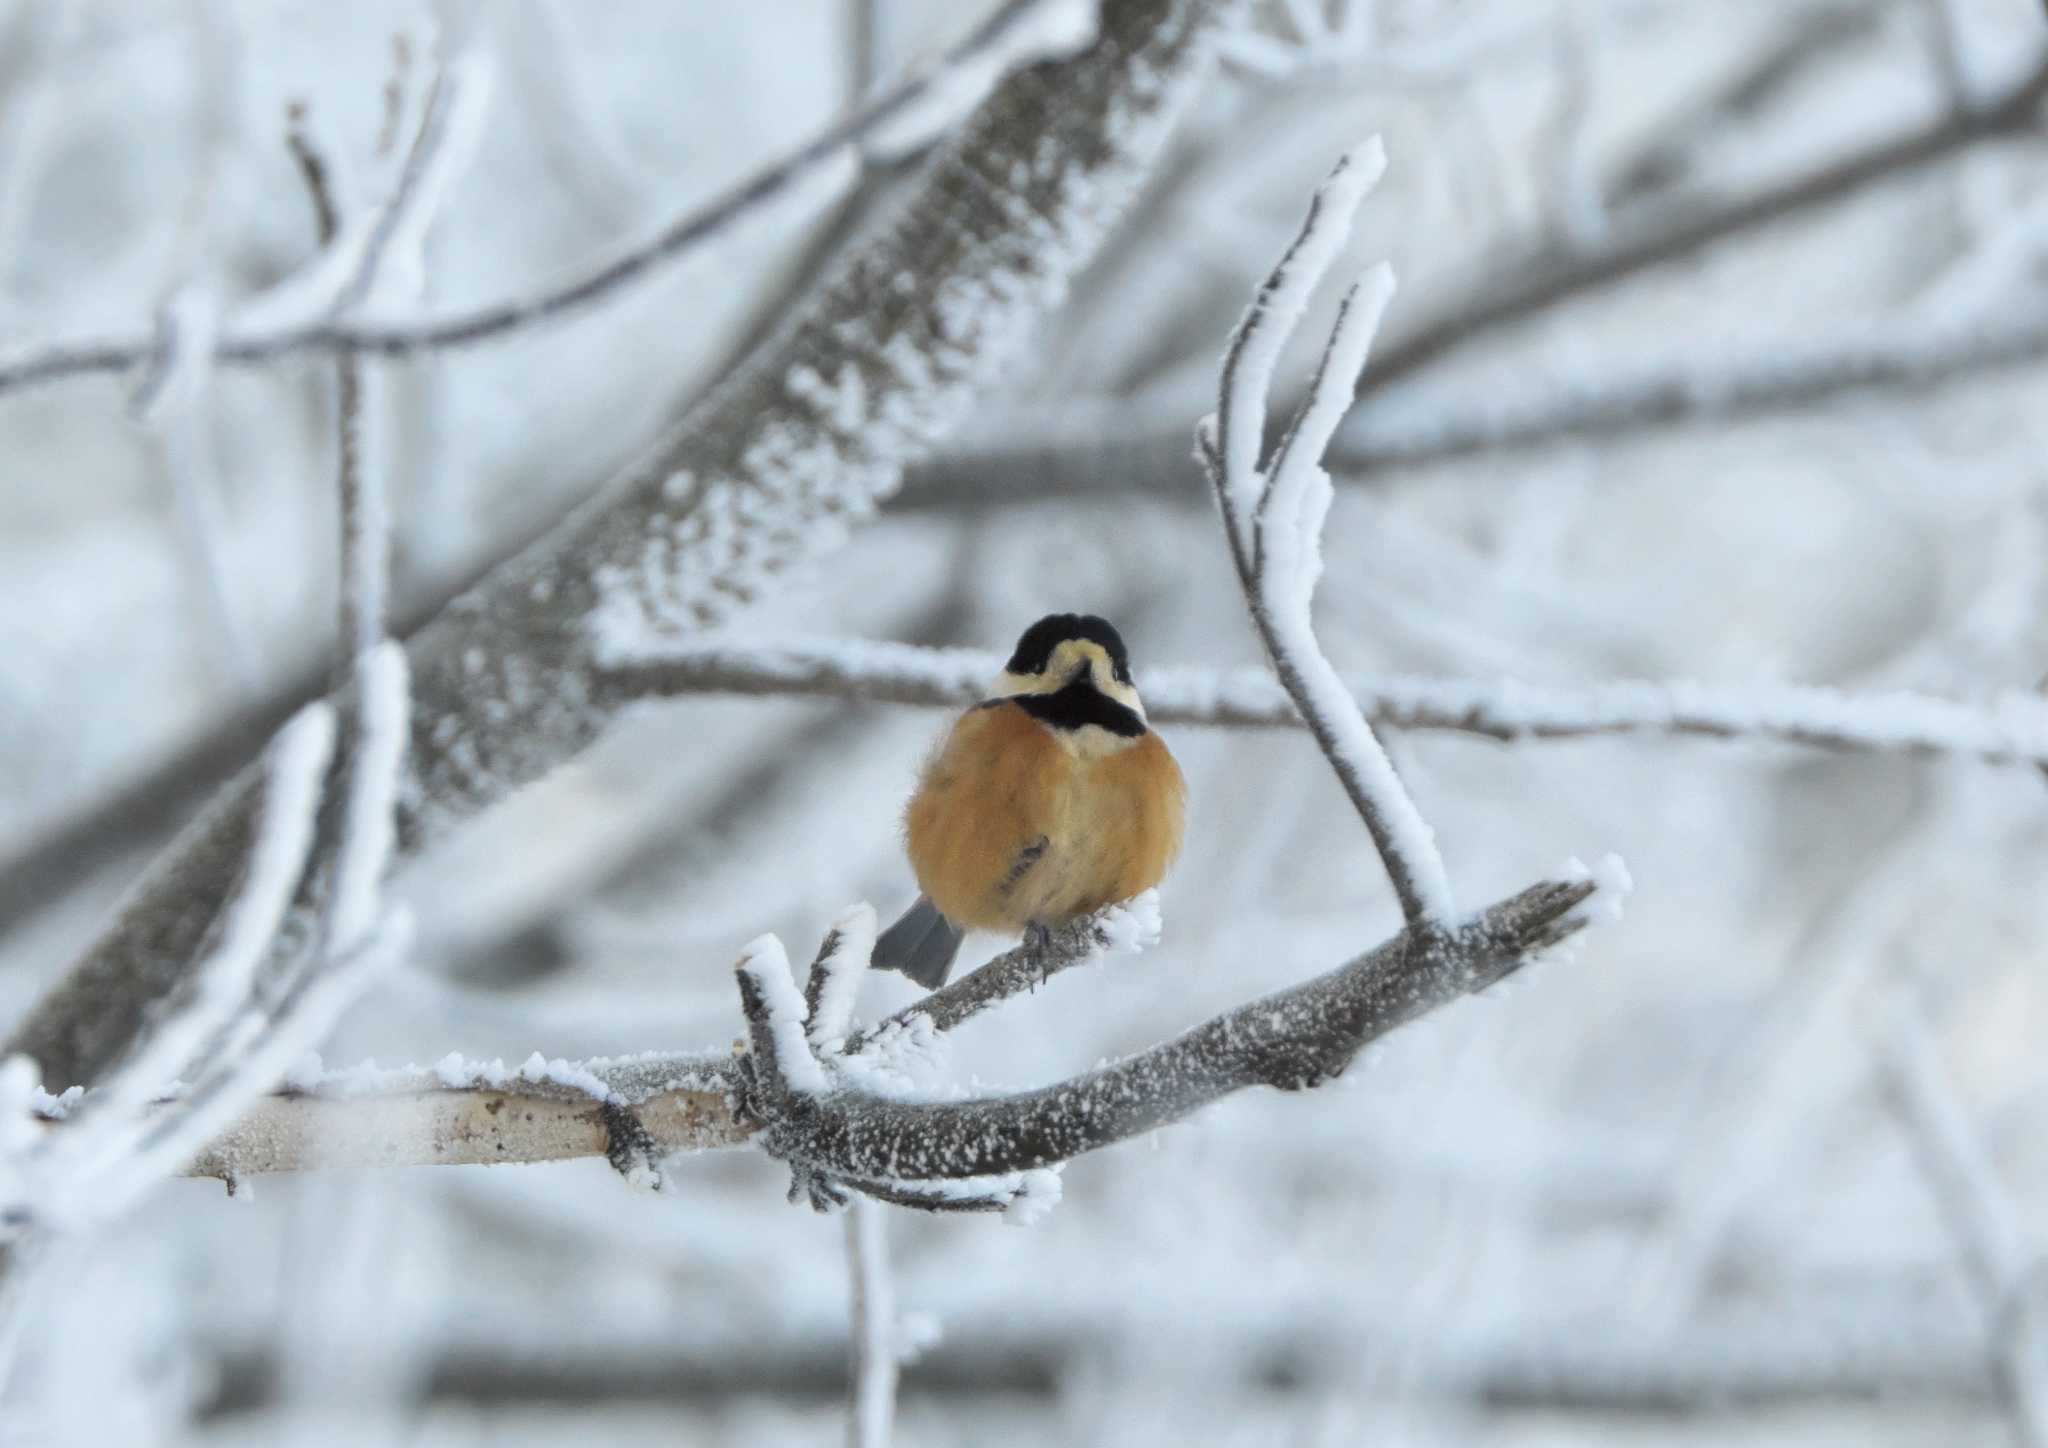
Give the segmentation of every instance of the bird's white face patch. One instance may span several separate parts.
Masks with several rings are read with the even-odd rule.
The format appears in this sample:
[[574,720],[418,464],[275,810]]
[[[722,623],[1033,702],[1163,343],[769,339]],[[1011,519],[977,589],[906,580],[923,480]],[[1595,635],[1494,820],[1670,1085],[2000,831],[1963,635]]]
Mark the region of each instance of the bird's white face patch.
[[1063,729],[1052,731],[1055,737],[1066,751],[1080,759],[1094,759],[1121,752],[1136,745],[1140,737],[1121,735],[1090,723],[1077,729]]
[[[1032,694],[1049,694],[1065,687],[1079,670],[1087,668],[1089,682],[1097,691],[1134,712],[1142,721],[1146,716],[1140,697],[1133,686],[1116,678],[1112,661],[1104,648],[1091,640],[1066,640],[1056,646],[1043,672],[1034,674],[1000,673],[995,683],[992,697],[1004,698]],[[1116,739],[1105,730],[1089,729],[1080,732],[1090,732]],[[1128,745],[1131,740],[1118,740],[1119,745]]]

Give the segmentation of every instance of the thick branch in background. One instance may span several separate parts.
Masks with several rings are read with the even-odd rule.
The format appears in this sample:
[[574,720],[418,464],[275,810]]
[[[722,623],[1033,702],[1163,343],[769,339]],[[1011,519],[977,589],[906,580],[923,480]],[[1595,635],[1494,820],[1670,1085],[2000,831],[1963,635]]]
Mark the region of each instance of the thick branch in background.
[[[824,551],[897,484],[903,462],[925,452],[946,432],[1028,323],[1052,306],[1123,208],[1207,62],[1209,32],[1231,7],[1212,0],[1125,0],[1105,6],[1100,40],[1076,59],[1031,67],[1005,82],[957,139],[936,155],[900,212],[821,283],[794,320],[597,501],[456,603],[409,644],[416,689],[402,848],[415,853],[454,824],[581,751],[615,712],[593,681],[606,649],[649,634],[688,634],[719,622],[791,564]],[[35,1056],[53,1085],[91,1080],[132,1035],[148,1002],[176,984],[224,897],[247,838],[252,779],[233,783],[144,879],[107,934],[16,1033],[8,1048]]]

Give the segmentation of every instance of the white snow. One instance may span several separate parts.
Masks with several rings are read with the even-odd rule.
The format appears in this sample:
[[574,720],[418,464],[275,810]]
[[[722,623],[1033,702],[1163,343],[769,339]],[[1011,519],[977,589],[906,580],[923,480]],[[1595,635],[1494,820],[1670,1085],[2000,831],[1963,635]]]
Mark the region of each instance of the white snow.
[[1163,930],[1163,919],[1158,890],[1151,889],[1100,913],[1096,920],[1097,932],[1106,954],[1137,954],[1159,943]]
[[805,1035],[805,1002],[792,977],[788,957],[778,937],[766,933],[744,946],[737,969],[755,983],[763,1003],[773,1044],[776,1067],[789,1089],[800,1093],[821,1094],[830,1088],[827,1078]]
[[826,1051],[847,1035],[861,984],[870,965],[878,930],[876,911],[868,902],[859,902],[843,913],[832,927],[838,938],[832,954],[824,961],[824,985],[806,1028],[810,1040],[820,1051]]
[[1229,393],[1222,400],[1223,465],[1240,518],[1248,524],[1260,492],[1259,463],[1272,380],[1283,347],[1303,318],[1318,283],[1348,239],[1356,210],[1384,174],[1387,162],[1383,144],[1376,135],[1344,157],[1318,191],[1309,218],[1233,336],[1231,346],[1237,362]]

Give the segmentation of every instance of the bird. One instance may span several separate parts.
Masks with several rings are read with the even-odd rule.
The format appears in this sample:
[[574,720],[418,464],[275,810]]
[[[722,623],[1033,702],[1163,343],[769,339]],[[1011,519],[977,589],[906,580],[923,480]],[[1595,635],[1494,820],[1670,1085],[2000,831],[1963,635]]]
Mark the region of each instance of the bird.
[[961,714],[929,753],[903,817],[906,852],[922,893],[876,943],[873,966],[899,971],[929,991],[945,983],[966,931],[972,928],[1013,934],[1049,930],[1158,886],[1180,851],[1185,811],[1185,779],[1170,750],[1148,724],[1122,638],[1112,624],[1094,615],[1055,613],[1026,628],[987,697]]

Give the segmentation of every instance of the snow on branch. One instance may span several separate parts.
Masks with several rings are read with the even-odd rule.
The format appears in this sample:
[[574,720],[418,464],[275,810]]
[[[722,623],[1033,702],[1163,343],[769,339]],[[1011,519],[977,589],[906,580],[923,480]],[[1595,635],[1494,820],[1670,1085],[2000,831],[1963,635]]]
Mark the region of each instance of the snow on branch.
[[[759,1127],[761,1144],[800,1174],[928,1208],[987,1208],[987,1197],[948,1198],[941,1184],[1007,1178],[1028,1199],[1030,1173],[1170,1123],[1239,1090],[1260,1085],[1291,1091],[1316,1086],[1341,1073],[1370,1041],[1431,1010],[1487,987],[1587,924],[1589,902],[1600,896],[1613,905],[1621,883],[1611,871],[1600,884],[1589,878],[1539,884],[1449,932],[1412,928],[1333,972],[1224,1013],[1170,1042],[1069,1080],[1011,1095],[941,1101],[879,1095],[847,1082],[822,1095],[787,1089],[772,1071],[743,1071],[736,1114]],[[762,1030],[770,1008],[757,992],[742,987],[752,1029]]]
[[1309,298],[1347,239],[1357,209],[1385,168],[1384,151],[1376,137],[1340,162],[1312,201],[1301,234],[1272,271],[1233,337],[1222,367],[1218,413],[1198,428],[1198,449],[1208,470],[1248,609],[1281,684],[1322,749],[1370,833],[1410,925],[1447,931],[1456,915],[1447,872],[1434,840],[1367,720],[1316,640],[1311,615],[1313,592],[1322,570],[1320,540],[1333,489],[1321,459],[1351,403],[1377,326],[1394,289],[1391,270],[1379,263],[1346,293],[1306,399],[1262,468],[1264,432],[1278,355],[1305,313]]
[[161,1003],[98,1090],[89,1095],[44,1096],[27,1057],[14,1056],[0,1085],[1,1107],[11,1119],[36,1102],[63,1123],[26,1141],[0,1142],[0,1217],[14,1234],[38,1229],[79,1230],[118,1215],[159,1179],[178,1170],[218,1132],[274,1087],[290,1061],[322,1037],[377,963],[403,940],[403,925],[381,914],[376,887],[391,854],[391,820],[402,758],[406,684],[403,653],[390,644],[364,657],[347,797],[340,812],[343,843],[336,858],[320,932],[301,945],[307,957],[290,973],[266,973],[317,845],[319,815],[336,743],[337,711],[325,702],[309,706],[282,728],[265,757],[257,812],[237,887],[223,911],[210,949],[180,987]]
[[[935,445],[1088,259],[1160,152],[1170,128],[1208,67],[1215,31],[1241,8],[1224,0],[1120,0],[1103,11],[1100,39],[1072,60],[1015,71],[908,189],[900,210],[822,275],[772,342],[698,404],[599,497],[526,552],[502,565],[411,641],[412,711],[400,849],[418,851],[482,807],[548,772],[592,743],[624,702],[600,688],[606,652],[711,628],[796,562],[825,552],[898,483],[902,466]],[[12,1047],[37,1056],[54,1082],[90,1082],[139,1028],[147,1004],[175,985],[232,885],[226,866],[251,817],[256,782],[246,773],[159,862],[98,943],[13,1036]],[[373,332],[335,331],[334,344],[379,350]],[[908,294],[897,283],[906,274],[924,282]]]
[[846,1228],[852,1349],[849,1375],[848,1448],[889,1448],[901,1356],[885,1223],[878,1205],[870,1201],[855,1201],[847,1215]]
[[[1635,734],[1766,741],[1827,749],[1973,758],[1992,764],[2048,764],[2048,702],[2032,691],[2007,691],[1973,704],[1905,690],[1857,691],[1783,684],[1718,685],[1679,680],[1550,685],[1520,681],[1345,674],[1342,684],[1376,726],[1467,733],[1509,743]],[[711,693],[812,696],[928,707],[961,707],[978,701],[1004,660],[1000,654],[871,640],[798,637],[656,649],[605,671],[605,688],[639,700]],[[1150,718],[1158,723],[1231,727],[1299,727],[1302,721],[1287,692],[1268,669],[1190,665],[1139,670],[1138,681]]]
[[[1224,1013],[1172,1041],[1073,1079],[1010,1095],[944,1100],[890,1081],[889,1058],[929,1042],[941,1031],[1106,948],[1126,948],[1150,929],[1143,909],[1104,912],[1088,951],[1048,934],[1019,948],[1044,953],[1035,963],[1014,952],[875,1027],[817,1047],[801,1028],[807,1009],[779,944],[756,941],[736,971],[752,1045],[746,1053],[651,1054],[575,1063],[535,1055],[517,1070],[450,1057],[431,1068],[299,1073],[193,1158],[186,1173],[233,1181],[259,1173],[341,1167],[533,1162],[604,1156],[627,1177],[656,1187],[673,1178],[672,1155],[753,1143],[791,1164],[793,1195],[828,1210],[855,1193],[928,1211],[998,1211],[1027,1222],[1059,1199],[1058,1166],[1073,1157],[1166,1125],[1236,1091],[1261,1084],[1293,1092],[1338,1076],[1371,1041],[1447,1003],[1485,989],[1619,905],[1627,883],[1616,869],[1541,883],[1470,918],[1449,935],[1409,930],[1327,974]],[[813,971],[867,964],[828,938]]]
[[[1068,56],[1086,45],[1094,33],[1094,6],[1083,0],[1009,0],[957,45],[783,158],[672,220],[643,242],[549,286],[456,314],[423,320],[349,320],[343,315],[376,295],[347,255],[353,251],[373,274],[376,254],[394,243],[401,255],[413,249],[451,168],[435,158],[459,156],[462,146],[442,146],[440,136],[473,137],[477,105],[438,91],[399,189],[350,247],[336,247],[341,264],[327,273],[336,309],[310,306],[299,290],[263,303],[218,338],[215,360],[232,365],[260,364],[294,354],[359,352],[395,357],[480,343],[574,314],[724,232],[809,180],[842,176],[865,148],[901,153],[921,148],[975,107],[1007,72],[1035,61]],[[157,346],[154,337],[132,337],[52,344],[0,358],[0,392],[76,376],[129,370],[147,361]],[[487,90],[480,60],[473,77],[449,70],[470,97]]]

